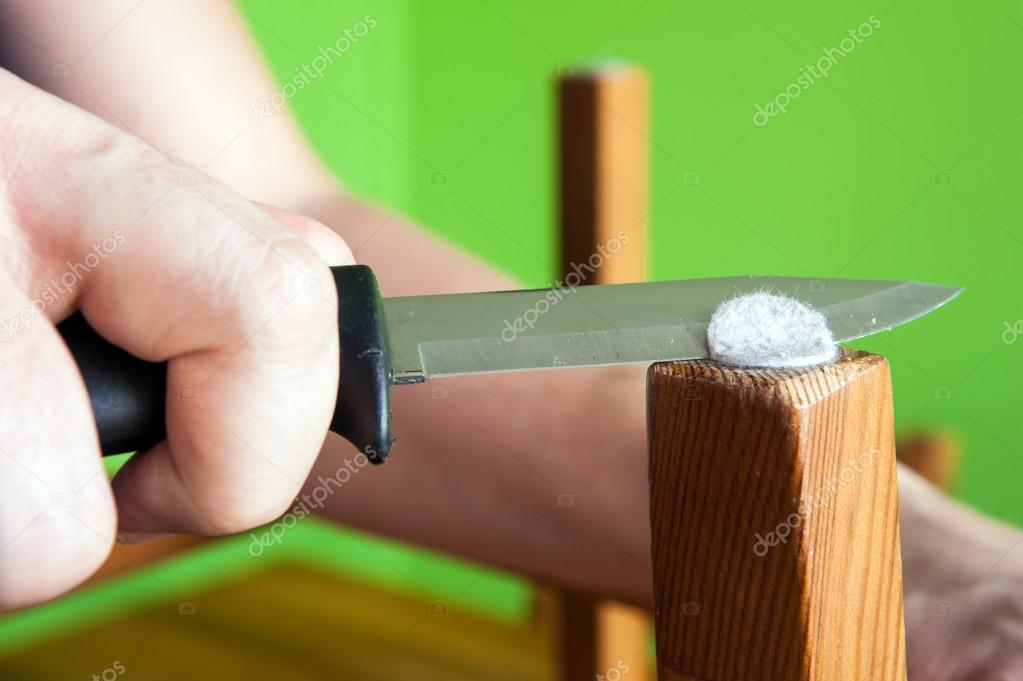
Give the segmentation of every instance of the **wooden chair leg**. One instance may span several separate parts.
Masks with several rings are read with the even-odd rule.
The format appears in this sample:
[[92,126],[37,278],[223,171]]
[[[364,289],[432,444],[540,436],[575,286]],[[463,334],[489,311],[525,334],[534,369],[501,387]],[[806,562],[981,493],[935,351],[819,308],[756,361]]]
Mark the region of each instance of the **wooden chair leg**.
[[918,473],[936,487],[944,491],[949,491],[953,487],[958,471],[962,454],[962,448],[958,438],[949,432],[937,431],[921,431],[909,435],[899,440],[897,447],[898,459]]
[[652,627],[649,611],[612,601],[599,599],[562,589],[549,593],[556,619],[554,629],[558,637],[558,666],[555,678],[559,681],[616,681],[627,677],[629,681],[647,681],[653,678],[653,668],[647,655]]
[[652,620],[649,611],[613,601],[603,601],[597,611],[597,666],[598,672],[597,681],[615,681],[622,678],[631,681],[651,681],[654,677],[652,659],[649,653],[653,630]]
[[[620,65],[586,70],[561,78],[558,83],[561,253],[561,274],[565,281],[611,241],[620,241],[624,231],[629,243],[580,284],[602,284],[641,281],[648,279],[647,219],[648,201],[647,77],[641,69]],[[649,616],[620,605],[579,594],[562,591],[558,596],[561,619],[561,681],[616,680],[628,670],[629,681],[645,681],[652,676],[644,653],[650,631]]]
[[643,70],[633,67],[616,66],[582,72],[559,80],[559,166],[561,249],[561,272],[566,275],[579,265],[587,263],[598,249],[624,232],[629,236],[629,245],[605,261],[597,272],[582,283],[619,283],[645,281],[648,277],[648,246],[647,232],[648,196],[647,79]]
[[566,590],[558,590],[557,595],[559,622],[559,646],[560,652],[556,680],[561,681],[592,681],[599,672],[597,665],[598,656],[597,647],[597,612],[595,600],[591,597]]
[[885,681],[905,679],[904,628],[891,384],[885,358],[848,350],[832,364],[800,370],[745,370],[704,361],[657,364],[650,369],[648,387],[652,529],[658,670],[661,681]]

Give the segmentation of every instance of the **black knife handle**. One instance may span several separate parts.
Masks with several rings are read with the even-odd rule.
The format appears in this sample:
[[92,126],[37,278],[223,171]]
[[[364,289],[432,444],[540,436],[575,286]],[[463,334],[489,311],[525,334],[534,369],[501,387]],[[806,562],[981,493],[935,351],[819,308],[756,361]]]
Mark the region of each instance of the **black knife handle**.
[[[381,463],[388,457],[393,441],[390,428],[390,395],[392,372],[381,298],[372,269],[362,265],[331,267],[338,293],[338,316],[341,352],[341,376],[335,410],[330,429],[349,440],[374,463]],[[147,449],[165,437],[166,363],[146,362],[111,344],[91,328],[80,313],[76,313],[57,326],[71,352],[84,379],[97,425],[102,453],[106,455]]]
[[369,267],[362,265],[331,267],[337,289],[339,304],[339,326],[341,353],[341,375],[337,401],[330,429],[350,441],[374,463],[383,463],[389,454],[394,440],[391,431],[390,393],[393,382],[393,374],[383,305],[375,275]]

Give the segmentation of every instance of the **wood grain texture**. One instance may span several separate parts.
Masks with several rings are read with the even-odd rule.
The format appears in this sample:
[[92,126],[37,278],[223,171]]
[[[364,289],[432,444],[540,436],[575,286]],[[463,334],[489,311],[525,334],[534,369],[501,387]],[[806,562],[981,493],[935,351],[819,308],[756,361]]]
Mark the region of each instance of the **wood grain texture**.
[[646,280],[648,272],[647,220],[648,196],[647,77],[641,69],[624,66],[614,66],[580,73],[560,79],[558,92],[559,110],[561,269],[564,274],[585,263],[622,232],[628,234],[628,243],[610,257],[603,258],[595,278],[589,277],[585,283],[622,283]]
[[660,678],[670,681],[903,681],[906,677],[891,383],[885,358],[846,350],[834,363],[820,367],[792,370],[744,370],[704,361],[654,364],[648,375],[651,499],[657,652]]

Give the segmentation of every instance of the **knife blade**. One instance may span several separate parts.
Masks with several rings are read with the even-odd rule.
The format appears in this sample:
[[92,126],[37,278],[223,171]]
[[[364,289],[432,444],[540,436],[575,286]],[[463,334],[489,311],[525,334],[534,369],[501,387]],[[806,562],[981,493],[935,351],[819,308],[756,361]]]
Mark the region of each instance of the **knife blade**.
[[[408,297],[381,299],[373,272],[364,265],[332,268],[339,299],[338,317],[342,370],[332,429],[353,443],[377,464],[386,459],[393,443],[390,426],[390,392],[392,384],[416,383],[440,376],[704,358],[708,356],[706,332],[713,311],[723,300],[754,291],[770,291],[798,299],[823,312],[837,343],[864,337],[916,319],[956,297],[961,288],[915,282],[763,277],[743,277]],[[105,341],[78,313],[58,325],[86,383],[104,455],[149,448],[165,436],[166,364],[148,363]]]
[[922,316],[957,296],[961,288],[914,282],[745,276],[739,277],[447,295],[400,297],[383,299],[395,383],[419,382],[435,376],[708,358],[706,331],[713,312],[722,301],[753,291],[769,291],[801,300],[824,314],[837,342],[845,342],[884,331]]

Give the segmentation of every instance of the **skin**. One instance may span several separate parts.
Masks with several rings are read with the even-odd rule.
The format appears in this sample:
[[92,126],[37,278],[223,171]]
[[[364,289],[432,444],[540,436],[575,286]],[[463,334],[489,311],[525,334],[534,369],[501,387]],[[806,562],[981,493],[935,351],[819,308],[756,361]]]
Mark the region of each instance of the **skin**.
[[[4,63],[97,119],[36,91],[0,124],[18,163],[3,158],[3,233],[43,264],[3,249],[3,313],[6,320],[46,281],[118,225],[130,226],[168,184],[172,188],[111,257],[12,343],[0,344],[0,363],[24,369],[16,400],[3,392],[0,448],[31,464],[32,474],[0,457],[0,536],[6,544],[37,511],[42,515],[0,554],[0,606],[12,607],[53,597],[82,580],[106,555],[116,524],[126,540],[179,531],[221,534],[257,525],[285,511],[312,466],[303,494],[310,494],[354,458],[354,449],[331,434],[318,458],[338,370],[326,325],[334,303],[327,287],[294,298],[281,292],[325,276],[325,263],[360,261],[375,268],[385,295],[505,289],[517,283],[387,212],[349,197],[318,161],[289,115],[276,115],[254,129],[244,121],[251,102],[265,101],[276,88],[230,4],[195,0],[141,3],[6,0],[0,6],[6,32]],[[474,558],[561,585],[649,606],[651,599],[642,369],[620,368],[450,379],[394,391],[398,448],[388,467],[362,469],[326,502],[321,514],[353,526]],[[1020,532],[969,510],[900,468],[901,513],[910,678],[915,681],[1016,679],[1023,642],[1023,555]],[[114,341],[149,359],[172,358],[172,384],[193,388],[193,398],[170,400],[169,441],[136,460],[108,486],[101,474],[84,391],[51,325],[78,306]],[[4,74],[0,113],[16,105],[29,86]],[[52,509],[51,489],[68,489],[74,520]],[[185,161],[194,185],[176,184]],[[54,64],[70,64],[70,73],[54,76]],[[44,425],[61,417],[60,433]],[[190,31],[202,24],[203,41]]]
[[[143,142],[6,73],[0,74],[0,101],[17,104],[0,125],[1,233],[8,246],[0,257],[0,316],[8,322],[0,359],[4,366],[18,368],[17,391],[4,391],[0,432],[4,551],[0,555],[0,604],[16,606],[49,598],[76,584],[104,559],[114,538],[115,519],[123,531],[235,532],[281,514],[300,487],[323,440],[338,379],[336,297],[325,259],[286,225],[216,181],[198,174],[182,186],[179,167]],[[134,354],[152,361],[169,360],[169,394],[186,397],[167,401],[168,439],[142,457],[131,461],[110,488],[105,481],[84,386],[53,324],[79,308],[97,331]],[[252,440],[276,454],[271,461],[247,445]],[[45,293],[56,282],[68,282],[55,297]]]

